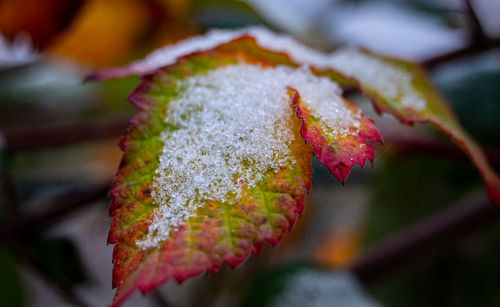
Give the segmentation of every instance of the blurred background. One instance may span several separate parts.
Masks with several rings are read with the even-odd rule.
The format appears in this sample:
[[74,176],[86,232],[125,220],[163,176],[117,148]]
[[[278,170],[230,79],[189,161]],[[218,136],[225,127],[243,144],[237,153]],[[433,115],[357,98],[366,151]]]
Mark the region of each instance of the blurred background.
[[[0,0],[0,306],[102,306],[111,303],[114,292],[111,288],[112,248],[105,243],[109,226],[107,190],[122,157],[117,141],[136,111],[125,99],[139,82],[137,77],[94,83],[83,83],[85,76],[97,68],[122,65],[143,57],[154,49],[213,28],[237,28],[259,24],[290,35],[320,50],[330,51],[340,46],[362,46],[377,52],[421,63],[438,89],[451,104],[464,128],[483,145],[494,168],[500,171],[500,1],[484,0],[244,0]],[[225,267],[215,275],[197,277],[181,285],[171,282],[145,297],[135,293],[123,306],[500,306],[500,220],[498,212],[487,202],[481,178],[462,153],[445,138],[426,126],[405,127],[388,115],[377,116],[368,101],[357,93],[349,92],[349,96],[374,120],[386,143],[378,148],[374,167],[355,168],[345,186],[338,183],[316,161],[313,170],[313,182],[304,213],[293,230],[275,248],[266,248],[261,256],[251,258],[234,271]]]

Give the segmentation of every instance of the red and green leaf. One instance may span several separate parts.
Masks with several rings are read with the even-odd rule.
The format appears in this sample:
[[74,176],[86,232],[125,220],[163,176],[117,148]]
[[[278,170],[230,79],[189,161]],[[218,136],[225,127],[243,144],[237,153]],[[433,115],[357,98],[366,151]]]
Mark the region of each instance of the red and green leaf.
[[[232,267],[237,266],[251,254],[258,254],[266,242],[276,244],[285,232],[293,226],[296,216],[302,212],[304,197],[310,185],[311,171],[311,147],[305,143],[300,134],[300,121],[292,112],[290,118],[283,119],[293,126],[294,140],[290,147],[296,163],[274,170],[268,170],[254,187],[243,186],[242,197],[232,202],[212,200],[206,201],[193,215],[172,231],[158,246],[145,248],[138,247],[137,243],[146,237],[155,209],[159,206],[152,198],[153,178],[158,167],[163,144],[160,135],[168,129],[164,119],[168,111],[168,102],[179,96],[182,91],[178,81],[197,74],[203,74],[213,69],[241,62],[264,66],[273,65],[261,59],[252,57],[244,51],[213,50],[209,52],[195,54],[182,58],[176,64],[160,69],[156,73],[143,77],[142,84],[129,96],[132,102],[141,112],[132,120],[132,125],[120,143],[125,155],[109,195],[113,198],[110,212],[114,220],[107,241],[115,245],[114,254],[113,287],[118,288],[113,305],[118,305],[137,289],[144,293],[171,279],[181,282],[190,277],[206,272],[213,273],[225,263]],[[361,154],[355,154],[352,158],[359,162],[364,156],[372,158],[373,148]],[[329,147],[339,149],[342,143]],[[346,150],[342,159],[348,159]],[[348,143],[356,148],[361,146]]]
[[[293,117],[286,119],[294,128],[293,155],[298,162],[264,174],[263,179],[254,186],[243,186],[242,197],[231,202],[216,200],[205,201],[194,214],[169,233],[168,237],[155,247],[141,248],[136,243],[147,236],[154,212],[159,205],[152,198],[153,178],[158,167],[163,145],[160,135],[169,129],[163,119],[169,111],[168,102],[177,98],[183,92],[178,83],[186,78],[228,65],[242,63],[271,67],[279,64],[295,68],[299,66],[285,53],[273,51],[260,47],[252,37],[244,36],[205,52],[192,54],[178,59],[175,64],[161,68],[144,77],[141,84],[130,97],[131,101],[141,112],[133,119],[131,127],[121,142],[124,157],[110,194],[113,199],[110,212],[114,219],[109,236],[109,242],[115,244],[114,257],[113,286],[118,288],[113,304],[118,305],[137,288],[144,293],[173,278],[180,282],[188,278],[206,272],[215,272],[225,263],[233,267],[241,263],[252,253],[258,254],[266,242],[276,244],[284,233],[292,227],[297,215],[302,211],[304,197],[310,185],[311,168],[310,153],[314,153],[336,178],[343,183],[354,164],[364,165],[367,159],[373,162],[373,143],[382,141],[371,121],[360,115],[359,124],[348,128],[352,133],[345,135],[332,136],[332,128],[313,115],[308,105],[301,100],[299,92],[289,88],[289,97],[299,119]],[[372,98],[377,110],[391,113],[406,123],[421,122],[430,123],[451,137],[469,156],[485,178],[491,200],[500,204],[500,182],[489,166],[481,150],[458,125],[452,113],[415,64],[375,56],[365,53],[383,64],[398,69],[410,80],[410,89],[418,93],[425,103],[425,108],[416,108],[405,102],[406,88],[400,89],[397,83],[398,95],[389,95],[360,76],[334,68],[317,68],[316,74],[326,76],[342,85],[357,87]],[[345,108],[359,115],[358,108],[345,100]]]

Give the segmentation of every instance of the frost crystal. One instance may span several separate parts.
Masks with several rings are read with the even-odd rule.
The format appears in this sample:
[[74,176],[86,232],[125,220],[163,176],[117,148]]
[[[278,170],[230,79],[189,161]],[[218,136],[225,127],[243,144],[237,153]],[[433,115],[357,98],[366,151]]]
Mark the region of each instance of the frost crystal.
[[290,147],[294,134],[290,120],[295,114],[285,87],[290,86],[299,92],[303,101],[311,110],[311,114],[327,123],[337,136],[355,132],[359,124],[358,114],[354,114],[344,106],[339,86],[328,79],[313,75],[309,68],[292,69],[288,67],[264,68],[252,65],[241,64],[225,66],[202,75],[194,76],[180,82],[177,87],[181,93],[178,99],[168,102],[168,113],[164,121],[168,127],[161,135],[164,145],[154,179],[152,196],[158,207],[154,212],[153,219],[145,239],[136,243],[143,248],[154,247],[167,238],[170,231],[183,223],[209,200],[231,203],[237,202],[242,195],[242,189],[245,185],[250,190],[260,182],[266,173],[295,163]]

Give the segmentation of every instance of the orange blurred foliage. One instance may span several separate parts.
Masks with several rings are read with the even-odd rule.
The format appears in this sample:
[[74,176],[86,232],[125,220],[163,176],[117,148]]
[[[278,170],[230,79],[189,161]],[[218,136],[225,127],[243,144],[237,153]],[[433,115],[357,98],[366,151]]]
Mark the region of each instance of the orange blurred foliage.
[[71,58],[81,62],[95,66],[100,66],[118,63],[123,60],[131,53],[138,38],[146,31],[149,20],[149,13],[142,0],[88,0],[79,13],[72,25],[67,31],[57,38],[53,45],[49,47],[49,52],[53,54]]
[[313,260],[322,265],[329,268],[347,268],[352,262],[360,250],[360,235],[358,227],[350,226],[346,225],[332,230],[323,237],[313,252]]
[[51,40],[59,33],[69,26],[74,17],[78,12],[85,1],[81,0],[68,1],[66,0],[0,0],[0,31],[2,35],[12,40],[21,32],[28,33],[37,48],[43,48],[50,44]]

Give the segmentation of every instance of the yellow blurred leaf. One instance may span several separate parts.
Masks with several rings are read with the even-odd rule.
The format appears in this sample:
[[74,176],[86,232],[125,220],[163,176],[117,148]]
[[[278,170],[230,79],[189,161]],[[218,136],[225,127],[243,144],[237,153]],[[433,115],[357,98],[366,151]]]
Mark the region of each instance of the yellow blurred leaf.
[[125,59],[130,54],[141,35],[145,33],[148,28],[149,18],[148,6],[142,0],[89,0],[82,8],[69,30],[62,34],[49,49],[50,53],[71,58],[81,62],[95,66],[99,66],[115,64]]

